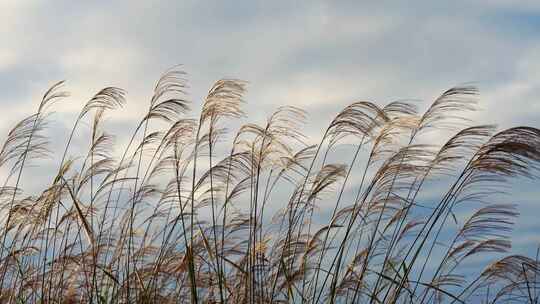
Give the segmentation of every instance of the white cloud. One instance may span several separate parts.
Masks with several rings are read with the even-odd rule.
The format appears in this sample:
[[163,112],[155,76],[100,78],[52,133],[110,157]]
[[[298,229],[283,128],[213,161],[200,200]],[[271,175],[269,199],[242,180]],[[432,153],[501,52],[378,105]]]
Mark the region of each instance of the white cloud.
[[13,65],[17,63],[18,58],[16,53],[10,50],[5,49],[1,49],[3,50],[0,50],[0,70],[6,69]]

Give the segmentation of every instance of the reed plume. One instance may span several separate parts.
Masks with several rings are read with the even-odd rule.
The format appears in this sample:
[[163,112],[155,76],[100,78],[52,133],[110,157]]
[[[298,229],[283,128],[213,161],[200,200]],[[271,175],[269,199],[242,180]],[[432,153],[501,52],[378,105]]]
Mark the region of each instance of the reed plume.
[[[117,147],[104,117],[126,105],[126,91],[112,86],[99,91],[83,105],[61,150],[49,146],[47,127],[55,103],[67,97],[61,81],[47,90],[35,113],[20,121],[9,131],[0,151],[0,165],[5,179],[0,189],[1,226],[0,273],[0,298],[3,303],[177,303],[539,303],[540,265],[538,258],[512,254],[510,232],[519,215],[517,206],[505,196],[511,179],[534,178],[540,165],[540,129],[523,126],[498,131],[494,125],[475,125],[465,117],[477,108],[478,90],[472,85],[457,86],[444,92],[423,112],[417,104],[401,101],[384,104],[357,100],[336,114],[315,144],[301,132],[309,114],[293,106],[278,107],[263,123],[245,122],[247,115],[243,108],[247,83],[237,79],[220,79],[211,86],[196,117],[190,111],[197,103],[187,100],[187,74],[175,65],[158,79],[147,109],[128,136],[126,147]],[[30,193],[24,190],[28,167],[59,151],[60,161],[51,181],[41,182],[41,191]],[[74,139],[87,145],[73,147]],[[88,125],[88,135],[79,128]]]

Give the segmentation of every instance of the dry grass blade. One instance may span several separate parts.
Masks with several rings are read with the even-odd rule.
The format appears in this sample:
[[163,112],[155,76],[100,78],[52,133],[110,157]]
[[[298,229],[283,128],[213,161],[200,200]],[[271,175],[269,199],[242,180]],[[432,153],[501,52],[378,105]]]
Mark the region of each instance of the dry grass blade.
[[[512,254],[511,231],[519,215],[517,207],[500,200],[502,189],[512,177],[535,178],[540,167],[540,129],[522,126],[496,132],[493,125],[466,126],[466,112],[475,110],[478,92],[474,86],[458,86],[445,91],[421,115],[417,105],[399,100],[383,106],[367,101],[356,101],[339,112],[325,129],[318,144],[311,145],[302,130],[308,114],[294,106],[279,107],[262,124],[237,121],[246,117],[243,107],[246,82],[235,79],[216,80],[202,102],[199,118],[190,118],[191,102],[187,102],[187,75],[177,66],[166,71],[156,82],[147,112],[137,122],[126,146],[118,151],[104,115],[126,104],[126,91],[112,86],[102,89],[84,104],[72,128],[59,165],[51,181],[43,181],[44,190],[28,194],[22,188],[26,160],[35,162],[49,153],[46,134],[47,108],[66,95],[60,81],[44,94],[37,111],[11,128],[0,150],[0,166],[7,174],[0,191],[0,209],[5,211],[0,259],[0,301],[8,303],[53,303],[72,302],[103,303],[385,303],[537,303],[540,298],[540,251],[535,258]],[[453,134],[434,143],[424,133],[451,129]],[[84,142],[84,134],[89,134],[84,154],[69,144]],[[78,125],[89,119],[90,132],[79,132]],[[485,270],[467,266],[480,257]],[[237,126],[233,136],[227,132]]]

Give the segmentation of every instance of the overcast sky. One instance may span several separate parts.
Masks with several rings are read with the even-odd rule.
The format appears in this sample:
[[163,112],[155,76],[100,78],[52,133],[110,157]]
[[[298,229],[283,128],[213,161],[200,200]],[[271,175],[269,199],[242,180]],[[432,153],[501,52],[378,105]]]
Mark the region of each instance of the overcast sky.
[[[194,1],[62,1],[0,0],[0,107],[0,133],[4,137],[9,125],[35,109],[43,92],[54,82],[65,79],[72,96],[55,110],[62,113],[78,110],[81,104],[103,87],[113,85],[128,90],[128,106],[114,117],[118,121],[129,121],[146,109],[155,82],[163,70],[180,63],[189,74],[191,98],[196,104],[215,80],[226,76],[249,80],[248,111],[252,118],[260,121],[279,105],[289,104],[305,108],[311,114],[307,133],[320,134],[321,122],[327,123],[337,111],[354,101],[361,99],[384,103],[397,99],[421,99],[428,103],[445,90],[457,84],[473,82],[479,86],[481,93],[480,104],[483,109],[475,118],[481,123],[497,123],[502,127],[521,125],[540,126],[540,1],[495,0],[485,1],[415,1],[413,6],[410,1],[377,1],[377,5],[356,1],[243,1],[218,1],[214,3]],[[530,250],[539,242],[537,216],[539,208],[535,197],[538,181],[521,185],[514,197],[523,213],[515,239],[517,250]]]

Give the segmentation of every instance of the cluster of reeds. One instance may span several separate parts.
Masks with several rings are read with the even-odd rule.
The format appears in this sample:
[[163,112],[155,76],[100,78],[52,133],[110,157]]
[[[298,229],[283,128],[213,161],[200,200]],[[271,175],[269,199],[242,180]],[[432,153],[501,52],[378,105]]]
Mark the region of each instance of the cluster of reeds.
[[[220,79],[210,88],[197,118],[190,118],[191,103],[186,100],[186,74],[176,67],[166,72],[158,81],[144,117],[137,123],[125,147],[115,151],[113,134],[108,134],[104,116],[126,103],[123,89],[106,87],[85,103],[61,152],[61,159],[53,178],[41,193],[29,194],[23,191],[28,163],[49,155],[46,125],[51,105],[67,96],[61,81],[45,93],[37,111],[12,128],[0,151],[0,165],[6,176],[1,192],[0,302],[5,303],[179,303],[465,303],[539,303],[539,258],[510,255],[510,230],[518,214],[514,205],[505,203],[500,193],[510,178],[532,177],[540,161],[540,130],[521,126],[496,132],[492,125],[473,126],[463,117],[475,109],[477,90],[471,86],[459,86],[446,91],[421,113],[414,103],[399,101],[380,106],[363,100],[349,105],[334,117],[317,144],[310,145],[300,130],[307,114],[295,107],[280,107],[262,124],[238,122],[246,116],[242,109],[245,82],[234,79]],[[72,155],[71,142],[80,135],[82,126],[90,131],[85,153]],[[224,127],[238,126],[235,132]]]

